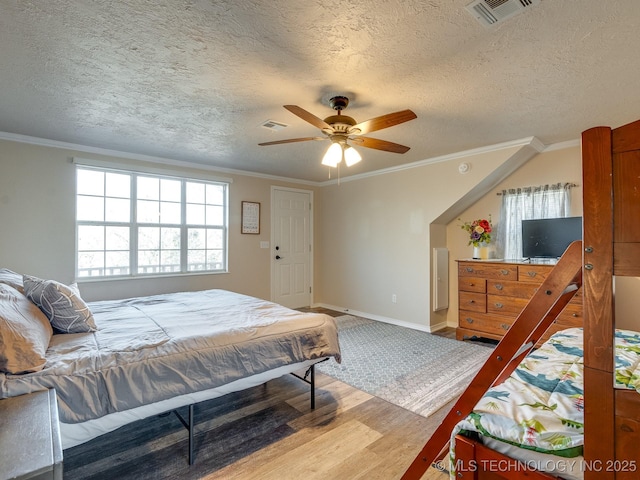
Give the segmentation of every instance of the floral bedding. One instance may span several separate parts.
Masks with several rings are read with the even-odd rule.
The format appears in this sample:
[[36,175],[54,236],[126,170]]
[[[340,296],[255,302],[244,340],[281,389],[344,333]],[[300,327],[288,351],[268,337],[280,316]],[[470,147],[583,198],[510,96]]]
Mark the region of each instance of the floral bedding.
[[[575,457],[582,454],[584,405],[583,388],[583,333],[581,328],[570,328],[556,333],[538,349],[529,354],[506,381],[489,389],[468,417],[457,425],[452,434],[450,451],[451,465],[455,466],[455,435],[461,432],[467,434],[474,432],[518,447],[561,457]],[[616,330],[615,340],[616,360],[615,387],[640,391],[640,333],[626,330]],[[456,475],[452,468],[452,479]]]

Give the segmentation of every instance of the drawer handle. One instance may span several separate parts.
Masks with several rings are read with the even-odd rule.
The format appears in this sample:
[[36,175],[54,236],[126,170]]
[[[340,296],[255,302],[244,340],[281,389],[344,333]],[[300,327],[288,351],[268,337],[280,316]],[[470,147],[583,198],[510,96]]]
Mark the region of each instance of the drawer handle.
[[504,305],[501,303],[497,303],[499,302],[495,303],[496,308],[501,308],[499,309],[503,308]]
[[469,300],[469,304],[474,304],[475,302],[475,300]]
[[466,317],[468,318],[464,319],[470,324],[471,324],[475,321],[471,318]]
[[498,290],[503,290],[503,285],[501,284],[495,284],[495,288]]
[[537,274],[537,272],[533,271],[529,271],[528,270],[527,275],[532,278],[536,276]]
[[473,267],[466,267],[466,271],[470,273],[474,271]]
[[468,286],[473,287],[476,285],[473,283],[469,283]]
[[500,272],[501,274],[507,276],[505,275],[509,275],[509,270],[503,269]]
[[572,315],[575,319],[576,317],[577,319],[578,315],[577,313],[573,313]]
[[504,324],[501,324],[501,328],[506,331],[507,330],[510,328],[510,325],[506,324],[502,323]]

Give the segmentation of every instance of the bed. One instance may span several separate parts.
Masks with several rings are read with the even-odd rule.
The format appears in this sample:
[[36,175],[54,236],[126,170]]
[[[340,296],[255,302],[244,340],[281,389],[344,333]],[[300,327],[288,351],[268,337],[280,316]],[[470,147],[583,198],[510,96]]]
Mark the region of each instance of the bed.
[[[474,456],[470,458],[467,451],[474,441],[510,458],[510,464],[493,462],[497,471],[543,472],[570,480],[581,480],[588,465],[583,455],[584,423],[584,350],[582,328],[571,328],[556,333],[538,349],[528,355],[505,381],[490,388],[475,406],[467,418],[457,424],[452,433],[449,454],[451,478],[457,478],[458,471],[469,470],[474,461],[488,468],[492,462]],[[620,391],[640,392],[640,332],[617,329],[615,333],[615,388]],[[629,461],[619,463],[617,469],[621,471],[636,472],[637,468]],[[462,454],[456,455],[456,445],[462,444]]]
[[[640,478],[640,401],[637,366],[633,367],[633,358],[639,356],[638,332],[616,329],[614,309],[614,276],[640,277],[640,120],[618,128],[596,127],[582,133],[583,181],[583,241],[571,245],[545,282],[527,305],[490,358],[405,473],[403,479],[418,479],[434,460],[441,458],[449,440],[456,479],[529,479],[574,478],[616,480]],[[584,321],[582,336],[579,331],[559,332],[568,338],[551,337],[563,348],[575,349],[581,359],[571,366],[564,364],[559,371],[570,376],[569,403],[574,402],[574,410],[565,410],[566,402],[544,400],[538,405],[530,399],[514,409],[516,417],[531,408],[552,408],[566,415],[564,428],[548,435],[549,443],[559,443],[561,453],[574,456],[547,455],[548,448],[521,448],[493,438],[480,419],[488,409],[496,409],[521,365],[530,377],[547,380],[547,374],[539,371],[539,366],[550,367],[544,360],[536,361],[533,346],[553,318],[581,285],[583,293]],[[633,354],[631,358],[620,355],[624,349]],[[534,422],[543,416],[529,415],[528,419]],[[470,436],[460,433],[477,430]],[[578,390],[583,387],[582,401]]]
[[[32,368],[27,373],[0,373],[0,399],[54,387],[57,393],[63,448],[75,446],[133,421],[189,405],[189,422],[180,417],[193,436],[193,404],[260,384],[288,373],[304,371],[313,375],[313,364],[331,358],[341,361],[335,320],[328,315],[295,311],[267,301],[223,290],[208,290],[199,292],[186,292],[110,301],[90,302],[86,304],[94,325],[76,333],[53,333],[46,347],[43,365]],[[12,295],[23,303],[25,299],[16,295],[23,285],[3,283],[0,273],[0,300]]]

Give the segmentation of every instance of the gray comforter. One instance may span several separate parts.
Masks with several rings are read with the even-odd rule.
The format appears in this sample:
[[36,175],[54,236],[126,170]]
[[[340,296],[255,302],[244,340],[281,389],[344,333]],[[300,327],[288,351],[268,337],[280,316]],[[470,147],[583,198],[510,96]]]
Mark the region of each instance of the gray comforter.
[[67,423],[81,422],[179,395],[212,388],[284,365],[331,356],[340,362],[340,352],[335,321],[328,315],[303,313],[266,301],[222,290],[210,290],[199,292],[187,292],[113,301],[93,302],[89,304],[99,329],[93,333],[54,335],[47,352],[47,364],[42,371],[20,375],[0,375],[0,399],[46,388],[56,388],[61,420]]

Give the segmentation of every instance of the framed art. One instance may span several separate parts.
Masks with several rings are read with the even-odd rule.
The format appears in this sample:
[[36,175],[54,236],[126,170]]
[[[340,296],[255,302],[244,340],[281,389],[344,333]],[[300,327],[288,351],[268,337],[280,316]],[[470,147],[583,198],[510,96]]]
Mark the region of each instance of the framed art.
[[260,234],[260,203],[258,202],[242,201],[241,218],[241,234]]

